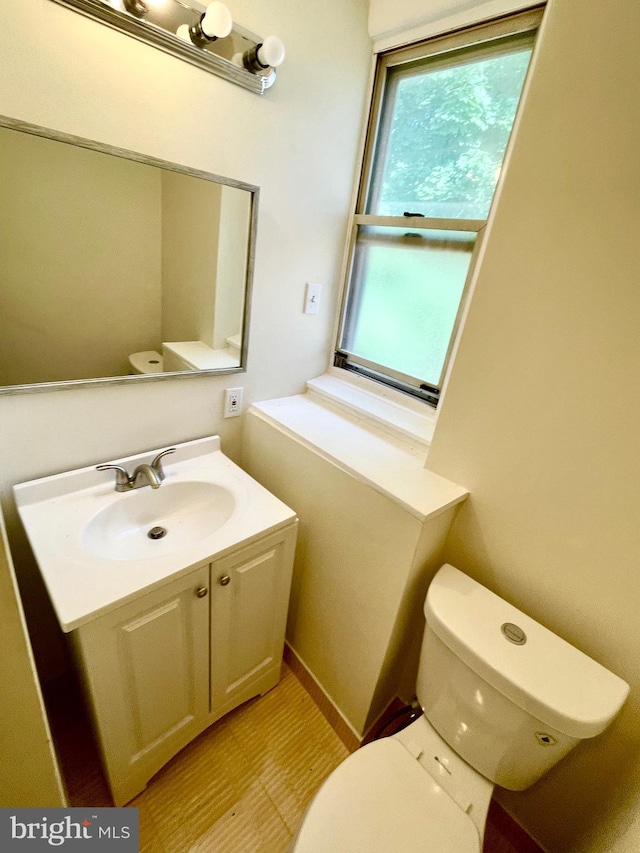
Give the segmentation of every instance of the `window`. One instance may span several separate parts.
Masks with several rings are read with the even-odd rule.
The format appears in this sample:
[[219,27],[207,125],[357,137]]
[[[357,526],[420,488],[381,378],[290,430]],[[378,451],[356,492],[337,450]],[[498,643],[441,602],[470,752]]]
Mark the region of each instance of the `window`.
[[342,312],[335,365],[362,373],[436,404],[465,300],[467,285],[489,211],[518,104],[541,12],[533,11],[379,56],[362,174],[349,249],[348,280]]

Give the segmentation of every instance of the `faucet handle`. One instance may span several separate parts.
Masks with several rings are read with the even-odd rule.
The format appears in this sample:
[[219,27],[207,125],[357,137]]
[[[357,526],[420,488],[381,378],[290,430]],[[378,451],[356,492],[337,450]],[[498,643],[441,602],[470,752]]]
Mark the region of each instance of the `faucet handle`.
[[164,480],[165,474],[163,470],[161,461],[163,457],[169,454],[176,452],[177,448],[173,447],[166,449],[158,454],[156,456],[151,462],[150,467],[154,470],[160,481]]
[[130,487],[131,483],[131,479],[128,472],[125,467],[115,464],[101,464],[96,466],[96,470],[103,471],[112,469],[116,471],[116,489],[121,491]]

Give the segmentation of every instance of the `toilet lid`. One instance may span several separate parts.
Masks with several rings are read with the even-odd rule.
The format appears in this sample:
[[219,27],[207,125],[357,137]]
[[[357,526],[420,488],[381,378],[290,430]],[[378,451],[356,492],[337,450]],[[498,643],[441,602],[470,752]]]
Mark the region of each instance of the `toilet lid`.
[[478,834],[473,822],[396,739],[386,738],[363,747],[344,761],[329,777],[320,789],[308,810],[293,848],[293,853],[393,853],[409,850],[433,853],[479,853],[481,848]]
[[129,362],[133,368],[141,373],[155,373],[162,372],[163,368],[163,358],[161,354],[156,351],[140,351],[129,355]]

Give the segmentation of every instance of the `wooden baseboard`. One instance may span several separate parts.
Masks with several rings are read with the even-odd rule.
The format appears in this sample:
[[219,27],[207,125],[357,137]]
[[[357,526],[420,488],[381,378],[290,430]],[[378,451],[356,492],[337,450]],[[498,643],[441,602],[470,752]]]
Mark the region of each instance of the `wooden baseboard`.
[[311,674],[290,647],[285,643],[283,659],[303,686],[327,721],[350,752],[357,750],[361,746],[361,741],[340,714]]

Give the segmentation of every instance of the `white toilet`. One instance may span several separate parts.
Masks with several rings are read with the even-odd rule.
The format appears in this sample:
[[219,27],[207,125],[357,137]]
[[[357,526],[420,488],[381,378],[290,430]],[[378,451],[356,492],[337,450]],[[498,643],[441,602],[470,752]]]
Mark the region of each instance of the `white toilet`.
[[163,372],[163,356],[158,352],[154,350],[152,351],[142,351],[130,354],[128,360],[132,374],[154,374]]
[[394,736],[369,743],[347,758],[325,781],[309,807],[292,848],[292,853],[391,853],[408,850],[427,850],[431,853],[477,853],[482,850],[485,822],[494,784],[518,791],[530,786],[583,739],[602,733],[620,709],[630,690],[624,681],[452,566],[444,564],[431,583],[425,603],[426,625],[417,680],[417,697],[425,714]]

